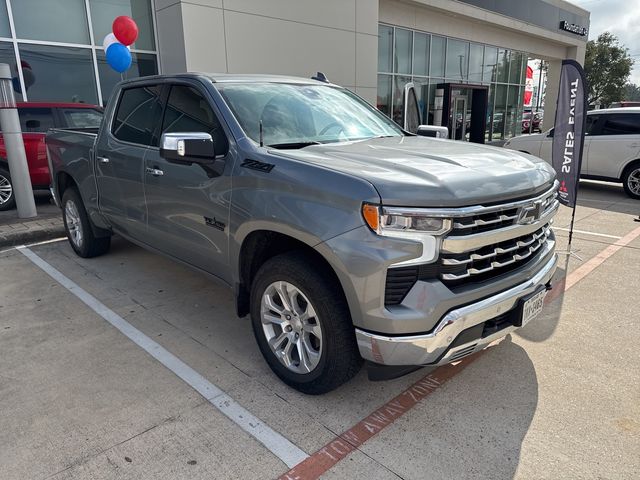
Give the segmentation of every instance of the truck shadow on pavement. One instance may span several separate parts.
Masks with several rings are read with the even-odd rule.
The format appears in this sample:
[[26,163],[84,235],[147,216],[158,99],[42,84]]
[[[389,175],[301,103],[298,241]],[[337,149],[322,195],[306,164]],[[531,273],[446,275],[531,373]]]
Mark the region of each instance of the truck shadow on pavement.
[[577,201],[578,206],[598,209],[625,214],[629,214],[636,215],[640,214],[640,200],[636,200],[629,197],[625,192],[621,184],[600,182],[585,180],[581,180],[579,186]]

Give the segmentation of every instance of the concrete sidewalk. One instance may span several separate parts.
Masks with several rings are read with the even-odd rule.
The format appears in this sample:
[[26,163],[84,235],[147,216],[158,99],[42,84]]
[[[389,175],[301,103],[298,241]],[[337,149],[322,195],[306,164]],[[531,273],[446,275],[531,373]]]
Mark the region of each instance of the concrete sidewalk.
[[0,212],[0,250],[6,248],[22,244],[26,244],[65,236],[65,231],[60,209],[51,203],[49,195],[36,195],[36,201],[37,217],[26,219],[19,219],[16,209]]

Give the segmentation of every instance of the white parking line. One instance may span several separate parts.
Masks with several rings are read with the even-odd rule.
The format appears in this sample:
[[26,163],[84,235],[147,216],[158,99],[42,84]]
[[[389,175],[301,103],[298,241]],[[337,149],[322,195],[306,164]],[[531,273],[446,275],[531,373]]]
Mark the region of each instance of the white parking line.
[[308,457],[306,453],[253,415],[224,392],[159,344],[148,337],[52,266],[27,247],[22,246],[16,248],[20,252],[104,319],[157,360],[205,398],[222,413],[246,432],[257,440],[279,458],[290,468],[296,465]]
[[[597,236],[614,239],[618,240],[622,238],[621,236],[618,236],[586,231],[579,230],[573,229],[574,233],[586,234],[587,235]],[[559,230],[569,232],[570,230],[571,229],[559,227],[553,227],[554,230]]]

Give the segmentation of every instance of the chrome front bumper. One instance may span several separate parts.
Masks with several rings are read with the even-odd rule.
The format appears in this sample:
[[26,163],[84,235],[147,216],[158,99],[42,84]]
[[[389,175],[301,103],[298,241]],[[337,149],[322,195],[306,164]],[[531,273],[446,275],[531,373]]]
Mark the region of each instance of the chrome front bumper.
[[459,334],[469,328],[502,315],[515,307],[520,299],[532,293],[550,281],[554,274],[557,266],[557,257],[555,253],[545,266],[529,280],[503,292],[467,306],[451,311],[443,317],[431,333],[422,335],[388,337],[356,329],[356,336],[360,353],[364,359],[383,365],[440,365],[452,362],[484,348],[492,342],[519,328],[515,326],[508,326],[491,335],[455,347],[449,348]]

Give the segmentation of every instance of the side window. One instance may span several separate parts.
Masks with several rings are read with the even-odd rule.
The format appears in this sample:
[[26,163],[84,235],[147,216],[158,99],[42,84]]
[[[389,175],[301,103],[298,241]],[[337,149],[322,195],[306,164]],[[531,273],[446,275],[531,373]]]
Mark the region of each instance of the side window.
[[589,135],[593,135],[597,133],[595,128],[597,124],[600,117],[599,115],[587,115],[586,124],[586,128],[585,133]]
[[212,137],[217,155],[226,155],[228,148],[228,140],[217,118],[206,99],[196,89],[186,86],[176,85],[171,87],[162,124],[162,133],[183,132],[200,132],[209,133]]
[[609,114],[604,116],[605,119],[601,130],[600,135],[625,135],[640,134],[640,115],[628,113],[621,113],[617,114]]
[[53,113],[51,108],[19,108],[18,111],[22,133],[45,132],[50,128],[54,128],[53,119]]
[[128,88],[122,92],[113,123],[112,132],[115,137],[120,140],[147,146],[158,146],[158,140],[154,135],[161,112],[160,93],[161,85]]
[[70,128],[95,128],[100,126],[102,120],[103,114],[101,110],[89,108],[62,108],[57,111],[59,111],[63,119],[66,126]]

